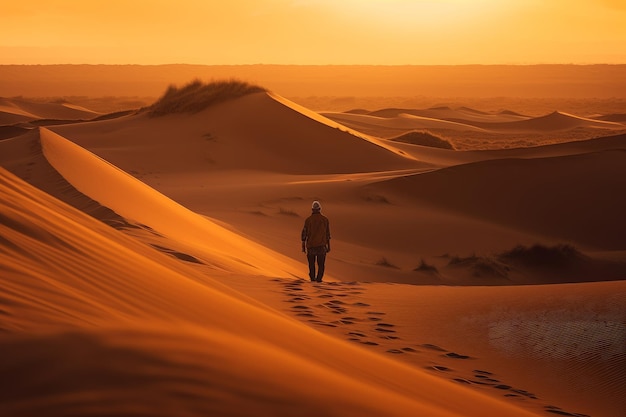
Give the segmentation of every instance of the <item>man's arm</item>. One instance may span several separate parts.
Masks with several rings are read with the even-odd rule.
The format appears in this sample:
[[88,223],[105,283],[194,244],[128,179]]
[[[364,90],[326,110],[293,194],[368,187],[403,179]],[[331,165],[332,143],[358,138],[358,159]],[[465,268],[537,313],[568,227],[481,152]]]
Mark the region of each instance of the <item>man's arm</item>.
[[301,234],[302,248],[302,252],[306,253],[306,242],[308,234],[306,221],[305,220],[305,224],[302,230]]
[[330,242],[331,237],[330,232],[330,226],[329,222],[327,222],[326,233],[327,236],[326,252],[330,252],[331,249]]

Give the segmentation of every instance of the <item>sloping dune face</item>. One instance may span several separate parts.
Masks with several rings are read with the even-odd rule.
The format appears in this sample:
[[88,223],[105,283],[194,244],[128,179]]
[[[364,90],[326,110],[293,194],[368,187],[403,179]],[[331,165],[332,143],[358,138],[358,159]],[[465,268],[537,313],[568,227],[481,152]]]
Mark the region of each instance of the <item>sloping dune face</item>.
[[304,114],[293,102],[291,107],[268,93],[256,93],[215,105],[199,112],[190,114],[173,114],[150,118],[147,114],[122,119],[81,125],[55,127],[54,131],[76,142],[128,171],[136,169],[136,161],[141,160],[145,172],[179,172],[187,167],[209,171],[220,169],[244,169],[299,174],[368,172],[374,170],[400,169],[414,166],[414,159],[372,138],[367,138],[318,115]]
[[626,189],[626,149],[614,149],[575,155],[549,158],[492,160],[456,166],[429,173],[390,180],[373,186],[381,190],[389,191],[430,204],[463,213],[511,227],[573,242],[588,247],[605,250],[624,250],[626,246],[626,224],[623,220],[623,214],[626,210],[626,194],[616,191]]
[[[42,129],[41,136],[43,151],[49,162],[79,191],[124,217],[147,225],[151,228],[172,238],[195,248],[197,252],[204,252],[213,263],[230,272],[249,273],[284,276],[294,275],[297,271],[296,263],[277,253],[272,253],[257,245],[192,212],[110,164],[62,137],[46,129]],[[246,253],[245,261],[235,255]],[[106,187],[99,186],[104,183]]]
[[0,231],[2,335],[0,339],[0,372],[8,383],[0,392],[0,414],[15,416],[50,415],[133,415],[142,416],[269,415],[403,416],[426,415],[436,416],[533,415],[526,412],[333,339],[246,300],[245,296],[220,291],[220,284],[205,276],[201,285],[195,271],[68,206],[0,169]]
[[0,98],[0,124],[7,124],[25,122],[41,119],[81,120],[87,120],[98,116],[98,113],[80,107],[62,103],[40,103],[17,99]]

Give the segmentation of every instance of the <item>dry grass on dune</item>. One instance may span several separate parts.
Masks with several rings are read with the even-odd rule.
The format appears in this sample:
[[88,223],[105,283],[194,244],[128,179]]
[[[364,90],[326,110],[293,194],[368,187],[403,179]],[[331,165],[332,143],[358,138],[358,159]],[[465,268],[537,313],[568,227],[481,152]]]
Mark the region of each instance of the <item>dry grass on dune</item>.
[[160,116],[175,113],[196,113],[218,103],[237,98],[250,94],[267,91],[264,88],[238,80],[224,80],[205,83],[197,79],[179,88],[173,85],[169,86],[164,95],[147,109],[151,116]]
[[[451,255],[446,254],[441,257],[448,261],[444,268],[449,273],[451,268],[458,271],[465,270],[474,281],[464,281],[463,285],[503,285],[552,284],[582,282],[588,281],[591,276],[600,277],[603,281],[623,280],[626,264],[622,261],[607,260],[591,256],[582,252],[576,247],[570,244],[562,243],[551,245],[538,243],[531,245],[517,245],[511,249],[489,254],[478,254],[474,253],[468,256]],[[422,265],[414,270],[418,271],[427,271],[422,260]]]
[[454,146],[447,140],[431,133],[427,131],[411,131],[390,139],[394,141],[413,144],[438,148],[454,150]]
[[577,248],[569,244],[560,244],[553,246],[548,246],[540,244],[529,246],[519,245],[512,249],[504,252],[499,255],[499,259],[508,261],[512,263],[517,263],[531,267],[565,267],[577,264],[585,260],[585,255],[580,252]]

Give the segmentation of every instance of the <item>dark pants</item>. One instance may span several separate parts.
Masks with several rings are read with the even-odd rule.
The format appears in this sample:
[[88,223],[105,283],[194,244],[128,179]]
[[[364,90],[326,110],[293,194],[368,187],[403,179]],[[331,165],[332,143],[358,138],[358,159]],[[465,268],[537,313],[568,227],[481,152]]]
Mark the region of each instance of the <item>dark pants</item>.
[[[307,252],[307,256],[309,268],[309,276],[312,282],[313,281],[321,282],[324,274],[325,269],[326,247],[315,247],[313,248],[308,248]],[[316,275],[316,261],[318,269]]]

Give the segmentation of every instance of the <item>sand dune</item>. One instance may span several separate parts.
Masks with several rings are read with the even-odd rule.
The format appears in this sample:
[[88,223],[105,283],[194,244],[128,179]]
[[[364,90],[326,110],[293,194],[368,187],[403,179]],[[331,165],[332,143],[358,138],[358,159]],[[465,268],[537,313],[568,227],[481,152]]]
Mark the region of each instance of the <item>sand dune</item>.
[[476,217],[594,248],[606,250],[623,250],[626,245],[626,232],[622,218],[626,205],[626,197],[614,191],[626,188],[626,153],[623,149],[570,156],[525,160],[503,159],[458,166],[430,173],[390,180],[375,187],[452,210],[458,210]]
[[478,144],[492,148],[498,146],[507,148],[515,147],[515,142],[519,143],[518,147],[524,147],[588,139],[604,135],[608,132],[624,133],[626,126],[617,120],[605,120],[599,117],[589,118],[556,111],[540,117],[531,117],[508,111],[487,113],[464,107],[453,109],[446,106],[426,109],[398,109],[390,108],[372,112],[364,111],[337,113],[323,113],[327,117],[361,132],[380,137],[393,138],[414,130],[420,130],[441,135],[448,141],[456,144],[458,149],[476,149]]
[[[246,302],[246,297],[220,291],[222,285],[203,275],[203,285],[191,279],[197,272],[51,198],[1,170],[2,220],[3,287],[10,290],[3,300],[2,372],[14,382],[10,391],[3,390],[0,410],[11,415],[31,415],[35,413],[97,415],[104,413],[150,415],[225,413],[232,415],[290,415],[296,410],[304,415],[462,415],[533,415],[520,409],[331,338],[265,308]],[[34,372],[41,376],[37,381],[23,377]]]
[[[224,103],[192,115],[173,115],[151,118],[144,114],[90,124],[56,127],[55,131],[89,149],[127,171],[136,170],[136,160],[142,158],[144,170],[154,172],[179,170],[183,167],[201,167],[207,171],[230,169],[260,170],[289,173],[329,173],[367,172],[371,170],[410,168],[414,162],[410,157],[401,154],[391,145],[354,133],[331,122],[320,124],[320,116],[313,118],[313,113],[305,114],[266,93],[257,93]],[[133,150],[122,145],[130,141],[134,143]],[[176,141],[177,137],[185,142],[185,147]],[[158,157],[167,151],[169,158]]]
[[567,130],[578,128],[615,129],[621,129],[625,126],[620,123],[591,119],[556,111],[544,116],[522,120],[502,123],[478,122],[473,121],[470,123],[475,126],[490,130],[499,131],[514,131],[519,133],[548,132]]
[[496,159],[519,158],[527,159],[551,157],[574,155],[612,150],[626,149],[626,135],[622,134],[583,140],[579,140],[568,142],[520,148],[470,151],[452,151],[445,149],[422,146],[397,142],[393,144],[407,153],[423,161],[427,161],[431,164],[442,167]]
[[[617,417],[624,408],[625,274],[626,230],[622,228],[626,201],[617,190],[626,188],[624,136],[521,149],[464,152],[397,143],[360,133],[271,93],[254,93],[195,112],[151,117],[145,113],[36,130],[0,141],[0,286],[5,290],[0,298],[0,373],[13,383],[0,393],[0,415],[147,415],[485,416],[560,415]],[[320,199],[332,222],[333,250],[329,255],[327,283],[308,284],[298,234],[313,199]],[[429,111],[511,123],[526,116],[440,108]],[[559,115],[533,122],[547,129],[559,123],[589,123],[581,118]],[[397,114],[398,121],[423,123],[429,115]],[[385,119],[366,115],[361,120]]]
[[357,130],[372,135],[383,137],[393,136],[399,132],[404,132],[417,129],[443,129],[457,131],[483,131],[483,129],[464,122],[455,121],[451,121],[429,117],[419,116],[407,113],[402,113],[390,118],[376,116],[348,113],[323,113],[324,116]]
[[86,120],[91,119],[99,115],[99,114],[85,108],[67,103],[54,103],[36,102],[14,98],[0,98],[0,125],[7,125],[27,122],[40,119],[79,120]]
[[384,109],[368,112],[368,115],[377,117],[390,118],[398,117],[404,114],[428,118],[444,120],[461,120],[467,122],[488,122],[499,123],[512,121],[525,120],[529,117],[512,112],[503,111],[496,113],[489,113],[465,107],[453,109],[447,106],[425,109]]
[[[278,253],[271,253],[212,222],[184,208],[127,174],[47,129],[42,129],[41,136],[43,151],[46,158],[65,179],[84,194],[127,219],[140,223],[179,242],[194,248],[194,253],[204,252],[210,263],[231,272],[271,275],[296,275],[299,270],[299,265]],[[241,259],[236,253],[246,253],[246,260]],[[100,187],[103,182],[108,187]],[[231,270],[233,264],[238,267]]]

